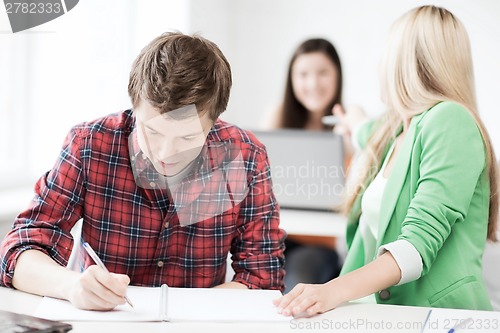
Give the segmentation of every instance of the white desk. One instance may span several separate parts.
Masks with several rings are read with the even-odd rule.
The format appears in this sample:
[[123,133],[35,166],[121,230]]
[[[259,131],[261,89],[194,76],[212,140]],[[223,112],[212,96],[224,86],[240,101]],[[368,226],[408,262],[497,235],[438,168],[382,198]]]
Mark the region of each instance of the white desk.
[[[121,333],[136,332],[146,332],[150,333],[161,332],[216,332],[220,333],[269,332],[295,332],[299,331],[308,332],[314,331],[357,332],[421,332],[422,325],[429,311],[429,308],[350,303],[318,316],[307,319],[292,320],[282,323],[212,323],[202,322],[198,323],[182,322],[139,322],[135,323],[97,322],[70,322],[73,326],[72,332],[117,332]],[[465,310],[433,309],[433,314],[430,318],[428,325],[435,328],[424,332],[447,332],[446,325],[450,325],[454,319],[467,318],[471,317],[476,325],[482,324],[484,328],[487,320],[491,324],[489,329],[473,329],[463,330],[463,332],[500,332],[500,312],[469,311]],[[9,289],[0,287],[0,309],[30,315],[34,313],[42,297],[40,297]]]
[[346,228],[346,218],[340,214],[331,212],[315,211],[284,209],[280,209],[280,226],[290,234],[297,235],[320,236],[325,236],[344,237]]

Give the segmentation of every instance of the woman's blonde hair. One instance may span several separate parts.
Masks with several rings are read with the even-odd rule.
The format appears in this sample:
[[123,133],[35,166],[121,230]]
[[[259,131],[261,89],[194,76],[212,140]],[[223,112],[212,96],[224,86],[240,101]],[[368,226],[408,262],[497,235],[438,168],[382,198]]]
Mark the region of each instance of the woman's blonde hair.
[[470,45],[467,33],[462,23],[448,10],[434,6],[422,6],[409,11],[394,23],[391,29],[387,48],[381,64],[380,81],[382,89],[381,98],[388,108],[388,112],[382,117],[380,125],[368,141],[364,162],[358,179],[346,200],[345,211],[350,212],[356,200],[363,192],[366,187],[380,169],[382,159],[387,146],[396,136],[403,123],[403,118],[410,118],[421,113],[441,101],[452,101],[462,105],[469,111],[481,132],[486,151],[487,167],[491,187],[488,232],[488,238],[496,242],[496,232],[498,212],[497,181],[498,169],[489,136],[477,111]]

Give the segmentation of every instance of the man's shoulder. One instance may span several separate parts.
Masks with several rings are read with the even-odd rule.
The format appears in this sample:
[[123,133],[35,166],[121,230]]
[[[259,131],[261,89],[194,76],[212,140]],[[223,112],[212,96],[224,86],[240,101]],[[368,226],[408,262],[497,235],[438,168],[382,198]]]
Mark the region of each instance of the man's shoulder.
[[130,132],[133,128],[134,120],[133,122],[132,110],[119,111],[121,112],[112,113],[102,117],[95,119],[91,121],[83,122],[76,125],[73,128],[77,135],[81,137],[86,137],[95,135],[100,133],[101,134],[113,133],[122,132]]
[[215,123],[209,135],[209,140],[213,142],[223,142],[230,143],[241,146],[243,148],[255,150],[259,152],[265,152],[265,147],[256,137],[250,130],[246,130],[239,127],[233,124],[226,122],[222,120],[218,119]]

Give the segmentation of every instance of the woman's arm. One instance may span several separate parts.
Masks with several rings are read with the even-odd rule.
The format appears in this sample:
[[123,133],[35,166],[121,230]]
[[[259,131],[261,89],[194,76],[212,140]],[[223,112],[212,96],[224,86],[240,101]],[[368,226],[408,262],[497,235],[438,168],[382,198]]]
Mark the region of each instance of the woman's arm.
[[370,263],[358,269],[330,281],[324,284],[299,284],[290,292],[274,302],[282,314],[288,316],[305,316],[309,317],[332,309],[343,303],[369,295],[398,283],[401,277],[400,269],[395,260],[390,252],[386,252]]

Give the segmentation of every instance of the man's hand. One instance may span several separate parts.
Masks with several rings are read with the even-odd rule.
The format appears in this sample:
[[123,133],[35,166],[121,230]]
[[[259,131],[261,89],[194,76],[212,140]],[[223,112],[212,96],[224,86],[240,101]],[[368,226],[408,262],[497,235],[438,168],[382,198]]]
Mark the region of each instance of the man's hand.
[[110,273],[95,265],[86,268],[88,269],[76,278],[69,290],[67,298],[73,305],[81,309],[92,310],[110,310],[121,304],[126,303],[125,296],[130,279],[127,275]]

